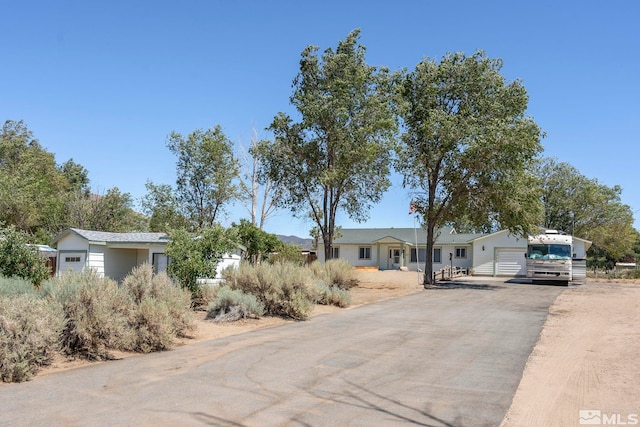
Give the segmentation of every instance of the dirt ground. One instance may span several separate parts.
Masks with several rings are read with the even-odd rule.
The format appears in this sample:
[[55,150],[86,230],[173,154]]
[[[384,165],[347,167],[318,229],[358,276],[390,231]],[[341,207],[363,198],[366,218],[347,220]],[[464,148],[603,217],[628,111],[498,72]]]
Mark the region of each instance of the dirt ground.
[[[550,312],[538,341],[526,365],[521,382],[501,427],[542,426],[579,426],[581,411],[600,411],[620,424],[632,424],[634,414],[640,413],[640,365],[636,362],[640,352],[640,282],[618,282],[603,283],[590,282],[586,285],[567,288],[550,308]],[[352,304],[347,310],[361,305],[422,291],[420,276],[415,272],[387,271],[355,271],[360,284],[351,290]],[[193,338],[180,340],[179,346],[284,324],[292,321],[268,317],[221,324],[205,320],[203,312],[198,314],[198,328]],[[85,365],[89,362],[58,359],[53,365],[40,372],[38,377]],[[312,316],[328,314],[342,309],[335,307],[317,306]],[[120,352],[118,358],[135,356]]]
[[636,281],[601,283],[588,282],[585,286],[573,287],[564,291],[550,308],[550,312],[539,339],[526,365],[523,376],[511,406],[501,427],[550,426],[578,426],[583,415],[583,424],[596,424],[629,425],[638,424],[640,411],[640,365],[637,360],[640,355],[640,282]]

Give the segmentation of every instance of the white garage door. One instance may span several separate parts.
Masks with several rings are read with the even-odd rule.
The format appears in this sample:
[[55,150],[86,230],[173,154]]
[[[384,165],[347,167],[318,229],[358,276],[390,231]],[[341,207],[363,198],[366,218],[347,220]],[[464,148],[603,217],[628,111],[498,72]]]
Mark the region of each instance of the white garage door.
[[525,250],[498,250],[497,255],[497,275],[502,276],[526,276],[526,267]]
[[62,252],[58,254],[60,259],[59,264],[59,271],[64,272],[70,270],[80,272],[82,271],[85,265],[86,252]]

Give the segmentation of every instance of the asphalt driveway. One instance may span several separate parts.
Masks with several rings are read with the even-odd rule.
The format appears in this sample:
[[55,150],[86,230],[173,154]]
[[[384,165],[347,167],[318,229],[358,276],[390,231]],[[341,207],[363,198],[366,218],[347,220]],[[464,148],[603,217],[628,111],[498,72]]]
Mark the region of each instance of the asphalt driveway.
[[187,346],[168,352],[136,357],[47,376],[23,384],[0,384],[0,424],[16,426],[29,425],[111,425],[324,426],[419,425],[424,426],[495,426],[500,424],[510,404],[521,377],[524,366],[543,325],[550,305],[564,288],[488,281],[456,284],[443,289],[427,290],[411,295],[318,317],[306,322],[295,323]]

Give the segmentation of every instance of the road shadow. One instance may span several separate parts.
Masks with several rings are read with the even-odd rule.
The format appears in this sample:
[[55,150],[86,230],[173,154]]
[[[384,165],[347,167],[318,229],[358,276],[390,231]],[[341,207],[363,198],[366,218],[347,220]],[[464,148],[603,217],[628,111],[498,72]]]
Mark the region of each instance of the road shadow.
[[528,278],[514,278],[505,281],[505,283],[514,284],[534,285],[563,287],[572,286],[575,284],[571,282],[568,283],[549,280],[538,280],[534,281]]
[[[338,404],[347,405],[357,408],[374,411],[386,416],[393,423],[409,424],[418,426],[429,427],[464,427],[459,418],[451,422],[447,421],[432,414],[425,410],[413,407],[395,399],[382,395],[346,379],[345,383],[349,385],[354,391],[345,390],[341,393],[328,396],[321,392],[305,390],[305,392],[313,396],[318,399],[332,401]],[[291,419],[291,421],[302,422],[297,419]]]
[[441,281],[429,287],[425,288],[425,290],[439,290],[462,289],[487,290],[495,290],[504,288],[504,286],[494,285],[483,283],[479,283],[460,281]]

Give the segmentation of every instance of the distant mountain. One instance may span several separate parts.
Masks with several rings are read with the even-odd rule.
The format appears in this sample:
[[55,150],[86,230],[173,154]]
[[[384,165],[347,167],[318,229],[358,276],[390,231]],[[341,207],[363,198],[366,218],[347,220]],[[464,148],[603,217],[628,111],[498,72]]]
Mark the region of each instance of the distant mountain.
[[295,236],[276,235],[279,240],[286,244],[289,244],[299,246],[301,249],[306,250],[312,249],[313,245],[313,239],[309,238],[306,239]]

